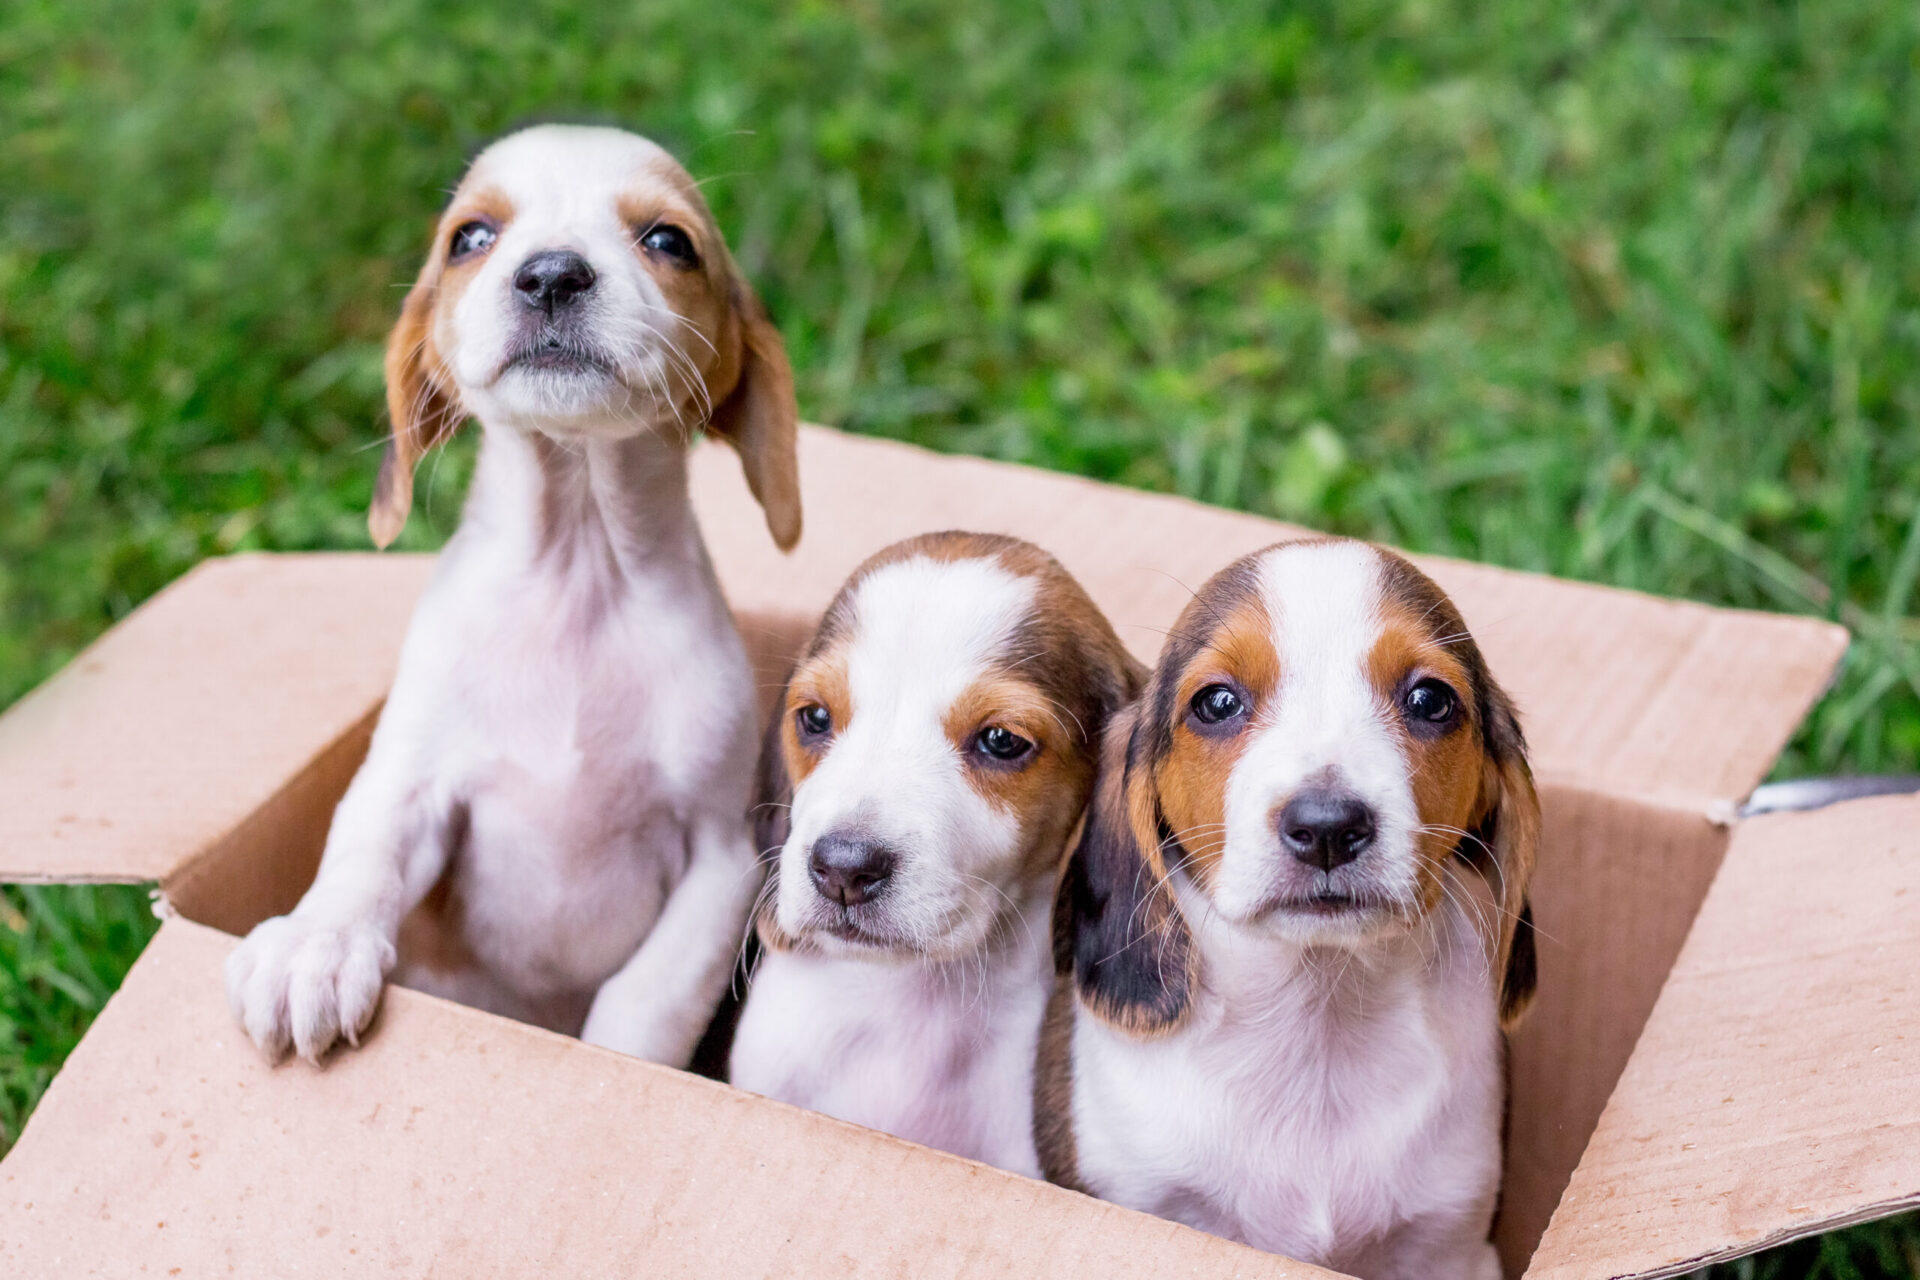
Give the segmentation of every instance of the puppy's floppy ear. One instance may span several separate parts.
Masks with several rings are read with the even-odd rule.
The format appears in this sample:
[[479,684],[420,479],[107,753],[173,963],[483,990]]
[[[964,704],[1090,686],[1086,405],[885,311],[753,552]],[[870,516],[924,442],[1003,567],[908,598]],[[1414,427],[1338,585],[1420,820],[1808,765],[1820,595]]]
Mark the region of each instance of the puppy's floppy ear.
[[800,537],[802,518],[796,449],[798,416],[791,369],[781,336],[751,288],[736,277],[731,289],[734,314],[739,325],[742,347],[739,377],[731,392],[713,408],[708,428],[730,444],[740,456],[750,491],[762,507],[770,533],[781,550],[790,550]]
[[787,685],[785,681],[776,697],[763,734],[757,769],[752,818],[754,836],[761,859],[777,858],[779,849],[785,845],[789,834],[793,784],[787,768],[783,748],[783,732],[787,716]]
[[787,681],[783,681],[774,701],[762,739],[756,774],[751,820],[757,854],[765,872],[768,884],[761,896],[755,922],[756,932],[763,945],[774,950],[790,950],[794,942],[777,924],[774,911],[781,851],[788,840],[794,788],[782,746],[787,715]]
[[1516,711],[1510,699],[1489,679],[1482,697],[1485,762],[1473,834],[1479,843],[1481,869],[1491,881],[1500,921],[1494,959],[1501,977],[1499,1009],[1502,1027],[1510,1030],[1525,1012],[1537,987],[1537,954],[1528,888],[1536,861],[1541,825],[1540,808]]
[[404,301],[399,319],[389,337],[385,358],[386,393],[392,433],[382,460],[368,517],[369,529],[376,546],[384,549],[399,535],[408,519],[412,502],[414,469],[427,451],[451,436],[464,417],[453,392],[443,384],[431,346],[429,329],[438,280],[437,266],[431,259]]
[[1136,729],[1142,704],[1136,703],[1110,720],[1104,740],[1100,770],[1079,843],[1068,863],[1056,911],[1056,967],[1063,973],[1071,970],[1080,1001],[1089,1012],[1127,1031],[1150,1035],[1174,1029],[1187,1014],[1191,981],[1192,938],[1168,884],[1158,807]]

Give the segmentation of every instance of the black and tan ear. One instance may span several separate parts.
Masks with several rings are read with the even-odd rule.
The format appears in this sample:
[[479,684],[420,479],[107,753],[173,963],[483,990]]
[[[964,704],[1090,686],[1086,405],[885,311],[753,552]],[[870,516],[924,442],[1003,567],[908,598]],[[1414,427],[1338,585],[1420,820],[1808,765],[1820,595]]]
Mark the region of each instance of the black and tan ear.
[[392,430],[377,477],[368,517],[369,530],[377,547],[385,548],[398,537],[410,515],[415,467],[430,449],[450,438],[464,418],[456,397],[443,383],[430,346],[429,333],[436,283],[431,263],[404,299],[399,318],[389,337],[385,357],[386,396]]
[[788,713],[786,681],[782,684],[763,732],[750,817],[758,857],[767,877],[754,924],[762,945],[775,950],[790,950],[793,941],[778,926],[773,913],[778,891],[777,878],[781,851],[788,840],[794,787],[783,749],[784,729]]
[[1490,880],[1501,921],[1493,957],[1501,977],[1499,1010],[1502,1027],[1511,1030],[1526,1011],[1537,988],[1538,968],[1535,932],[1527,889],[1536,863],[1541,826],[1541,811],[1517,714],[1511,700],[1490,680],[1482,703],[1486,761],[1474,834],[1487,854],[1480,867]]
[[790,550],[801,535],[802,515],[797,458],[798,414],[791,369],[780,333],[749,286],[737,280],[733,287],[733,304],[742,339],[741,366],[737,384],[712,411],[708,429],[733,447],[740,456],[749,489],[762,507],[770,533],[781,550]]
[[1115,715],[1106,729],[1099,775],[1078,844],[1068,862],[1056,910],[1056,965],[1063,974],[1070,970],[1081,1004],[1092,1014],[1129,1032],[1150,1036],[1176,1028],[1187,1014],[1192,977],[1192,938],[1168,884],[1160,818],[1146,762],[1140,755],[1135,730],[1140,712],[1137,704]]

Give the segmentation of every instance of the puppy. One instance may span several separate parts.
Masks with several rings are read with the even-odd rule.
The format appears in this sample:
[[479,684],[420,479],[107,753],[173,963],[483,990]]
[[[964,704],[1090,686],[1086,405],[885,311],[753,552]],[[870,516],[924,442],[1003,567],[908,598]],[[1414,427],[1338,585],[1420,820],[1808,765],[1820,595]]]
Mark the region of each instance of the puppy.
[[774,865],[757,926],[764,951],[747,996],[730,1062],[735,1085],[1015,1171],[1038,1177],[1031,1122],[1033,1055],[1051,981],[1049,914],[1067,844],[1092,788],[1102,725],[1137,689],[1142,674],[1078,584],[1046,553],[1013,538],[942,532],[896,544],[862,565],[831,605],[773,712],[762,749],[760,842]]
[[701,425],[736,447],[776,543],[789,548],[800,530],[792,377],[778,335],[734,265],[695,184],[661,148],[611,128],[540,127],[507,137],[481,154],[454,193],[386,349],[393,433],[369,513],[375,542],[387,545],[408,519],[415,463],[470,415],[485,431],[466,511],[414,616],[369,754],[335,813],[316,880],[292,914],[262,922],[232,955],[226,977],[235,1014],[269,1059],[291,1048],[316,1061],[338,1037],[357,1044],[391,970],[402,983],[565,1032],[572,1031],[668,1064],[686,1060],[720,996],[758,884],[747,814],[755,751],[754,680],[688,504],[685,450]]
[[1520,1015],[1534,988],[1535,955],[1527,893],[1541,819],[1516,717],[1447,596],[1403,558],[1357,541],[1283,543],[1238,561],[1206,584],[1180,617],[1142,699],[1110,725],[1096,794],[1063,882],[1056,927],[1063,977],[1050,1008],[1037,1082],[1037,1140],[1049,1178],[1219,1235],[1373,1280],[1499,1276],[1489,1230],[1500,1178],[1504,1094],[1502,1029]]

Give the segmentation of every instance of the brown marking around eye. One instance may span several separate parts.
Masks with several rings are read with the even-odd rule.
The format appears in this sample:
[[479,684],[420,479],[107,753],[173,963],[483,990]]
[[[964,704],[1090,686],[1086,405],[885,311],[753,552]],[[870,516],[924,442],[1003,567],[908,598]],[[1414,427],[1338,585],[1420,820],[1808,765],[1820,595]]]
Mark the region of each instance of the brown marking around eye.
[[[1094,753],[1077,740],[1043,689],[1003,672],[978,681],[953,702],[943,722],[947,738],[961,760],[968,785],[992,806],[1019,819],[1021,826],[1021,876],[1050,871],[1063,855],[1066,839],[1092,788]],[[1025,757],[1003,762],[983,754],[976,743],[979,731],[996,724],[1034,743]]]
[[[1457,609],[1432,581],[1399,557],[1383,555],[1380,632],[1367,659],[1367,674],[1407,756],[1411,786],[1422,829],[1417,840],[1421,856],[1420,890],[1423,909],[1431,909],[1441,897],[1445,867],[1464,835],[1482,816],[1475,811],[1487,762],[1475,712],[1484,672]],[[1440,679],[1453,690],[1457,701],[1453,724],[1435,737],[1409,731],[1400,700],[1417,679]]]
[[1251,722],[1270,715],[1279,686],[1282,658],[1275,645],[1273,623],[1263,601],[1247,587],[1250,581],[1224,575],[1206,586],[1181,621],[1180,628],[1205,627],[1204,638],[1186,653],[1181,669],[1161,672],[1173,694],[1164,701],[1172,720],[1166,753],[1155,763],[1153,774],[1161,815],[1179,846],[1181,865],[1203,890],[1209,887],[1224,851],[1226,788],[1250,734],[1245,730],[1203,734],[1189,722],[1188,709],[1195,694],[1215,683],[1231,683],[1248,702]]
[[453,238],[459,228],[472,221],[483,220],[491,222],[502,235],[515,217],[515,208],[510,198],[497,187],[481,186],[470,192],[461,191],[442,219],[437,251],[450,274],[463,274],[485,261],[489,254],[478,254],[458,262],[449,261]]
[[[823,652],[809,655],[795,672],[788,685],[781,736],[781,746],[791,784],[796,790],[817,766],[833,736],[844,732],[850,724],[854,713],[844,650],[836,646]],[[802,744],[797,718],[800,708],[815,704],[825,707],[833,720],[830,735],[811,744]]]
[[678,192],[665,189],[655,183],[620,195],[616,203],[616,212],[623,226],[628,229],[635,253],[645,257],[640,241],[644,232],[658,225],[675,225],[685,233],[703,267],[713,258],[712,247],[715,238],[710,216],[703,206],[691,207]]

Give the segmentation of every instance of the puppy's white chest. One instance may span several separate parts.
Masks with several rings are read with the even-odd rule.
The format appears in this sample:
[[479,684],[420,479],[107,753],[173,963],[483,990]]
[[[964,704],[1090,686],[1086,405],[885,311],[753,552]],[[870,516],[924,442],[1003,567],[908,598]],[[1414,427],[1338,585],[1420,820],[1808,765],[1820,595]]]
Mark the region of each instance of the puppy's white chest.
[[740,643],[717,600],[636,589],[619,595],[463,563],[454,573],[492,576],[486,583],[461,582],[443,594],[404,659],[427,677],[413,685],[426,728],[420,765],[459,816],[450,870],[468,944],[484,967],[523,993],[592,990],[629,956],[651,927],[688,862],[688,828],[699,816],[745,815],[751,752],[751,681]]
[[1138,1042],[1082,1017],[1074,1035],[1080,1175],[1094,1193],[1274,1252],[1363,1274],[1389,1274],[1407,1236],[1483,1239],[1499,1172],[1500,1076],[1491,1015],[1482,1027],[1436,1027],[1434,1008],[1410,991],[1399,1007],[1334,1032],[1305,1016],[1234,1025],[1218,1016],[1162,1041]]
[[1040,1176],[1031,1133],[1032,1071],[1047,982],[1037,956],[1023,980],[956,971],[945,979],[913,963],[889,964],[774,953],[763,960],[740,1025],[732,1060],[732,1082],[743,1088],[1030,1176]]

